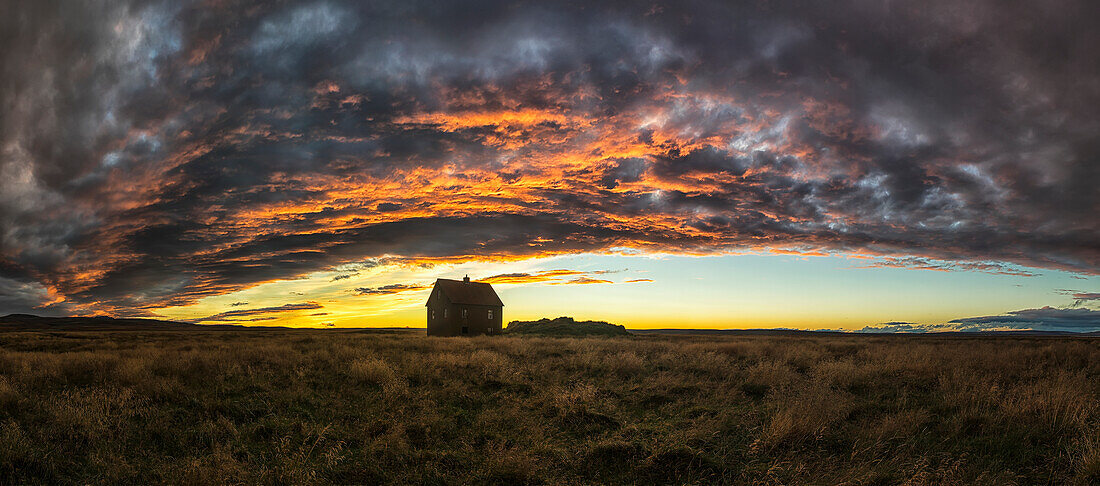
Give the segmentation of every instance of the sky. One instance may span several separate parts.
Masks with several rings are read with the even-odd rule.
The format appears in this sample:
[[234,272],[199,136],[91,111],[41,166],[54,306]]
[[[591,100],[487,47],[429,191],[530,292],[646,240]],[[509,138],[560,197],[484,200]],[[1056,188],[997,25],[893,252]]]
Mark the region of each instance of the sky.
[[505,320],[563,316],[618,322],[632,328],[784,328],[895,332],[1004,329],[1100,331],[1100,34],[1092,25],[1100,6],[1088,1],[694,1],[457,1],[7,1],[0,3],[0,314],[148,316],[202,323],[326,327],[423,326],[427,293],[435,278],[471,278],[492,283],[505,302]]

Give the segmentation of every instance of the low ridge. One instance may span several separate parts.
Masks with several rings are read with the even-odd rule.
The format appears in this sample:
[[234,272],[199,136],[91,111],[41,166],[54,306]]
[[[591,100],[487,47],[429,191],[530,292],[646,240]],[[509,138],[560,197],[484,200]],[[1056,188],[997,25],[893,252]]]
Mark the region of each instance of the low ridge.
[[[174,321],[140,318],[114,318],[105,316],[89,317],[46,317],[27,314],[11,314],[0,318],[0,332],[25,331],[158,331],[173,330],[186,331],[209,330],[233,330],[258,329],[261,327],[250,327],[234,325],[203,325]],[[275,327],[265,327],[270,329]]]

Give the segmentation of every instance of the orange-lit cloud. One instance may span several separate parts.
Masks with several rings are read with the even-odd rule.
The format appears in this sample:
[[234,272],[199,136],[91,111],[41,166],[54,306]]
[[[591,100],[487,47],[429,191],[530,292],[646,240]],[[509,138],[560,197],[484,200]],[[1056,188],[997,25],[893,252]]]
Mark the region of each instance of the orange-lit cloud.
[[578,275],[583,275],[585,272],[571,270],[552,270],[548,271],[535,273],[516,273],[496,275],[476,280],[483,283],[499,284],[520,284],[535,283],[551,281],[557,281],[562,277]]
[[607,270],[585,271],[560,269],[530,273],[515,273],[495,275],[490,277],[480,279],[476,281],[494,284],[515,284],[548,283],[552,285],[610,283],[614,283],[613,281],[596,278],[595,276],[618,273],[623,270]]
[[584,276],[565,281],[553,282],[552,285],[563,285],[567,284],[572,285],[599,284],[608,284],[615,283],[609,280],[600,279]]

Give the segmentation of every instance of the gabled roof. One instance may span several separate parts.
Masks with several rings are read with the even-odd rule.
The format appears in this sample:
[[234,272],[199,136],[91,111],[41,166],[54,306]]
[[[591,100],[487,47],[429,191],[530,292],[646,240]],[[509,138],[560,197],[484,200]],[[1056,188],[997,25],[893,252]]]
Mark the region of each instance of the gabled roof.
[[502,302],[490,284],[478,282],[466,282],[458,280],[442,279],[437,279],[435,285],[447,298],[450,302],[458,304],[495,306],[503,306]]

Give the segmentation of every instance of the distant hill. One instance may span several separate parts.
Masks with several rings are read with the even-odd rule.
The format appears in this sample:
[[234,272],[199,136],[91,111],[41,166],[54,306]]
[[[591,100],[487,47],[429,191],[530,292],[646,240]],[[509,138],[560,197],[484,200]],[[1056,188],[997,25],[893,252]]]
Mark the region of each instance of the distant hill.
[[870,338],[889,338],[894,335],[900,338],[914,338],[914,336],[925,336],[925,338],[1014,338],[1061,338],[1100,338],[1100,331],[1084,332],[1054,331],[1033,331],[1029,330],[1011,331],[968,331],[946,332],[867,332],[821,331],[793,329],[631,329],[630,333],[639,334],[713,335],[782,335],[801,336],[826,335],[863,336]]
[[658,329],[632,329],[630,332],[637,334],[670,335],[713,335],[717,336],[728,335],[753,336],[792,336],[815,335],[849,335],[853,334],[837,331],[798,330],[794,329],[702,329],[680,328],[660,328]]
[[503,333],[508,334],[539,335],[550,336],[618,336],[631,335],[623,326],[600,321],[576,321],[570,317],[560,317],[552,320],[545,318],[535,321],[511,321]]
[[[88,317],[44,317],[26,314],[11,314],[0,318],[0,332],[9,331],[167,331],[234,330],[258,329],[258,327],[251,327],[232,325],[201,325],[174,321],[134,318]],[[275,327],[264,327],[268,329],[284,329]]]

